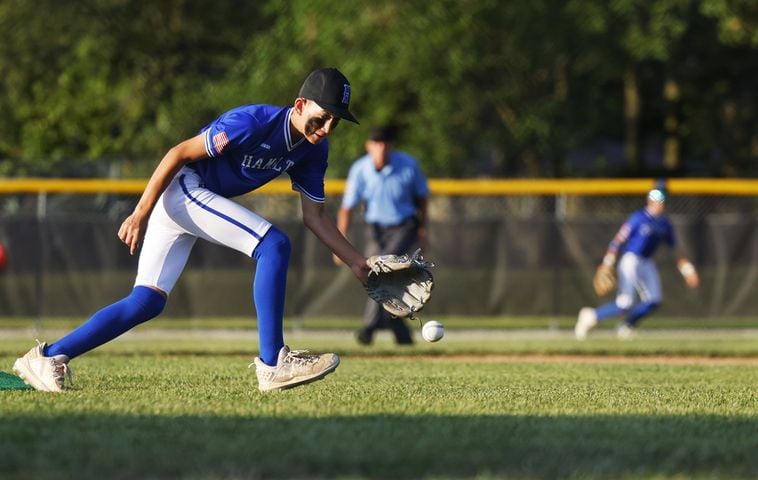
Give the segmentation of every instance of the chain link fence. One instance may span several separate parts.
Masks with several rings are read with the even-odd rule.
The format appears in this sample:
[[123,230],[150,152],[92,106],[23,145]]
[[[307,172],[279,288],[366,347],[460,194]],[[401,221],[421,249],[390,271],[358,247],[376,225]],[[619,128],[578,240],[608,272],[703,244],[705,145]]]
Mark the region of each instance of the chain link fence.
[[[431,247],[424,255],[437,262],[435,292],[427,313],[443,315],[540,315],[549,317],[574,315],[581,306],[599,303],[591,289],[591,276],[613,234],[632,211],[644,205],[644,194],[528,194],[478,195],[472,192],[464,194],[433,193],[429,205]],[[137,200],[137,195],[23,193],[0,195],[0,242],[6,246],[9,261],[0,275],[0,317],[86,316],[127,294],[131,288],[137,262],[118,241],[116,233],[123,218],[129,214]],[[758,195],[706,194],[672,195],[666,205],[681,244],[697,265],[703,281],[697,292],[686,289],[674,266],[674,258],[663,247],[657,257],[664,287],[663,315],[692,317],[753,316],[758,309],[758,240],[755,229],[758,218]],[[290,236],[294,247],[288,281],[287,316],[361,316],[366,296],[347,268],[333,266],[329,252],[301,225],[299,196],[254,194],[238,198],[239,202],[273,222]],[[166,316],[247,316],[254,312],[251,292],[255,263],[238,253],[206,242],[198,242],[168,305]],[[359,214],[349,236],[359,249],[365,244]],[[325,206],[334,216],[339,206],[340,195],[332,195]]]

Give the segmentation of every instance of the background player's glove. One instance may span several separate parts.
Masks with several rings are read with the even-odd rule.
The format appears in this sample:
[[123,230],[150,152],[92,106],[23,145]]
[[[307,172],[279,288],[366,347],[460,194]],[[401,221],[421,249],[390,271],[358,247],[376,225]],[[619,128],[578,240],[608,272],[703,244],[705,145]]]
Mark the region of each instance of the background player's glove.
[[597,295],[601,297],[615,290],[617,284],[614,269],[614,267],[604,264],[598,266],[593,279],[593,287]]
[[368,262],[371,269],[368,278],[366,289],[369,297],[381,304],[384,309],[394,316],[399,317],[411,317],[423,308],[430,298],[434,282],[429,268],[436,266],[431,262],[424,261],[419,248],[412,256],[406,255],[377,255],[369,257]]

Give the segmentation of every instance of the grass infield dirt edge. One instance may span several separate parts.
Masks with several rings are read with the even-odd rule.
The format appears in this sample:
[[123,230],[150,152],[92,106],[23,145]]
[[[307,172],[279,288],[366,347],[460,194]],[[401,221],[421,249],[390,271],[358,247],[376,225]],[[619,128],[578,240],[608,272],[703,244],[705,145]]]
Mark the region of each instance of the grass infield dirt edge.
[[628,364],[662,364],[685,365],[706,365],[710,366],[723,365],[737,365],[758,366],[758,357],[719,357],[697,356],[661,355],[644,355],[640,356],[626,355],[582,355],[574,354],[570,355],[524,354],[484,354],[480,355],[468,354],[412,355],[351,355],[350,358],[357,358],[386,361],[407,361],[411,360],[422,361],[455,362],[476,362],[491,363],[508,362],[531,363],[585,363]]

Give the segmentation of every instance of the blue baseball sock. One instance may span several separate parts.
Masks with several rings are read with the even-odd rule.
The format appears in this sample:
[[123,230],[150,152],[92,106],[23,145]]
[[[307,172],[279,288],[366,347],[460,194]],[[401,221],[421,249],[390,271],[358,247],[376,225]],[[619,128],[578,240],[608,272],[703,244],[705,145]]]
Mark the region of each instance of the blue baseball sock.
[[647,303],[642,303],[634,307],[630,312],[625,322],[629,327],[635,327],[638,322],[644,317],[648,315],[653,311],[661,305],[657,302],[645,302]]
[[596,319],[600,322],[621,314],[626,311],[617,305],[615,301],[611,301],[596,308]]
[[115,338],[139,324],[156,317],[164,308],[166,301],[163,295],[149,287],[141,286],[136,286],[127,297],[98,311],[86,322],[62,338],[47,347],[45,356],[65,355],[72,359],[97,347]]
[[270,366],[276,365],[280,349],[284,346],[283,331],[283,316],[288,266],[291,250],[291,245],[287,236],[277,228],[272,226],[255,249],[252,256],[257,262],[253,288],[254,303],[256,308],[259,337],[259,356],[264,363]]

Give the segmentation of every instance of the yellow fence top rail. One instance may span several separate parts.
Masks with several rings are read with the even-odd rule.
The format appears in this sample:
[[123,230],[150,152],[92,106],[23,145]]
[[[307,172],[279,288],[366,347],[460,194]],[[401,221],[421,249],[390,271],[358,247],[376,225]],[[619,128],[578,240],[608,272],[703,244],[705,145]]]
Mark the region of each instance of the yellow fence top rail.
[[[656,186],[657,179],[541,179],[519,180],[475,180],[435,179],[430,181],[430,187],[434,193],[453,195],[557,195],[563,194],[574,195],[602,195],[617,194],[624,195],[643,194]],[[730,179],[669,179],[666,183],[670,194],[709,194],[732,195],[758,195],[758,180]]]
[[[433,195],[488,196],[511,195],[626,195],[643,194],[656,185],[656,179],[449,179],[429,179],[430,188]],[[147,179],[108,179],[102,178],[82,179],[18,178],[0,178],[0,194],[34,194],[39,193],[64,194],[99,194],[103,193],[133,195],[140,195],[147,183]],[[666,186],[671,194],[714,195],[736,195],[747,196],[758,195],[758,179],[699,178],[695,179],[669,179]],[[253,193],[273,195],[294,195],[289,179],[279,179],[268,183]],[[328,179],[325,185],[326,195],[342,195],[345,187],[345,179]]]

